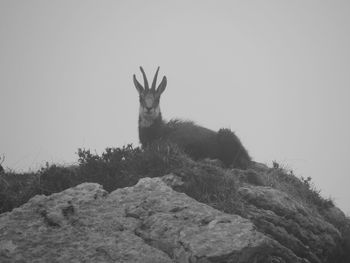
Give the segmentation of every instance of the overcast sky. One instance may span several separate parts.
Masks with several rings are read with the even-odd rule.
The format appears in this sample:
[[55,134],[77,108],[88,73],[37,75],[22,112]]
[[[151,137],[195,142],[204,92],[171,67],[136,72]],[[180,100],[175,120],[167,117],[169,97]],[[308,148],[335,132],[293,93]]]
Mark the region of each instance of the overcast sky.
[[0,153],[7,155],[3,167],[19,171],[36,170],[46,163],[72,164],[77,161],[77,148],[82,147],[102,152],[106,147],[118,147],[129,143],[138,144],[137,124],[138,112],[138,96],[132,81],[132,74],[136,73],[141,80],[138,67],[142,65],[151,77],[160,65],[160,75],[167,75],[168,85],[161,99],[162,115],[168,119],[176,117],[193,120],[199,124],[215,130],[225,126],[234,130],[255,160],[271,165],[273,159],[293,170],[297,176],[311,177],[326,198],[331,196],[346,214],[350,212],[350,176],[349,172],[350,156],[350,1],[203,1],[150,1],[94,1],[0,0]]

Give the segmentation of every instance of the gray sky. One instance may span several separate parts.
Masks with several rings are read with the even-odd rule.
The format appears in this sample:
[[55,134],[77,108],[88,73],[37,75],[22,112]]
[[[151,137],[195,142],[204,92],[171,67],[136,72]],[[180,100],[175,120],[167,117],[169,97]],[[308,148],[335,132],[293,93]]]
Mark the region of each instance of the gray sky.
[[138,66],[142,64],[149,75],[153,75],[157,65],[161,67],[160,74],[168,77],[168,86],[161,99],[162,115],[168,119],[176,117],[193,120],[202,125],[215,130],[225,126],[234,130],[255,160],[270,165],[273,159],[293,170],[297,176],[311,177],[326,198],[331,196],[346,213],[350,212],[349,170],[350,158],[350,15],[350,1],[344,1],[178,1],[129,1],[92,1],[0,0],[0,113],[1,119],[0,152],[6,155],[5,167],[21,171],[39,169],[45,162],[69,164],[77,161],[77,148],[84,147],[101,152],[107,147],[119,147],[128,143],[137,143],[138,96],[132,82],[132,74],[137,73],[140,79]]

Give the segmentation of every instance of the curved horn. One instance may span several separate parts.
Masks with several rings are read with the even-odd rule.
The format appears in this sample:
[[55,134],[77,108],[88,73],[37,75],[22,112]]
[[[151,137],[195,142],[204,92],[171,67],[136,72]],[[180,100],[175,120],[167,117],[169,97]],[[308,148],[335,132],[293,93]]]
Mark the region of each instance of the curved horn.
[[149,87],[146,75],[142,67],[140,65],[140,69],[142,73],[144,81],[144,86],[145,90],[149,90]]
[[151,90],[155,91],[156,87],[157,78],[159,69],[161,67],[158,66],[157,70],[154,77],[151,88]]

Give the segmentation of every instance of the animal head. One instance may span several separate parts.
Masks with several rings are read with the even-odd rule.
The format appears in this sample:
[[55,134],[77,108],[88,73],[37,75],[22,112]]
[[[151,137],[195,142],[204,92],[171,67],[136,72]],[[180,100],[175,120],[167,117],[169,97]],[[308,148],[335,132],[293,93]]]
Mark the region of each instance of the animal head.
[[167,80],[165,76],[163,78],[160,84],[156,87],[157,83],[157,79],[159,68],[158,67],[152,82],[151,88],[149,88],[148,81],[145,73],[142,67],[140,67],[141,72],[143,76],[144,86],[141,85],[136,78],[135,74],[133,75],[133,79],[135,87],[139,94],[140,106],[140,113],[141,121],[143,121],[143,126],[150,126],[154,120],[160,116],[160,110],[159,103],[161,94],[163,93],[165,89],[167,84]]

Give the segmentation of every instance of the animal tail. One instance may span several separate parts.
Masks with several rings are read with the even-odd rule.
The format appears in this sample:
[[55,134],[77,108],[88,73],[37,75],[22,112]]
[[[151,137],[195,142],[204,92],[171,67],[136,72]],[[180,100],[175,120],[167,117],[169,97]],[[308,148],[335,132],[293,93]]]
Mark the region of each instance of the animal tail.
[[236,168],[247,169],[251,162],[251,159],[247,151],[243,146],[238,137],[229,129],[224,128],[219,130],[217,134],[217,138],[219,149],[219,158],[226,166],[230,166]]

